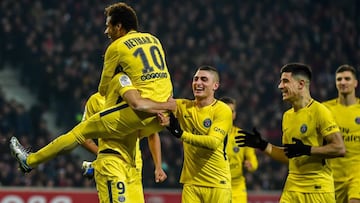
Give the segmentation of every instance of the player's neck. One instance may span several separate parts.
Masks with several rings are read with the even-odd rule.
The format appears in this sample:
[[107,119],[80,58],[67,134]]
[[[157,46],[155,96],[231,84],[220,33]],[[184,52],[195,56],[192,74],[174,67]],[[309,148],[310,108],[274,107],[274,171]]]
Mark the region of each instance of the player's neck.
[[352,105],[358,102],[358,100],[355,95],[356,94],[352,93],[350,94],[339,94],[338,99],[338,101],[341,105],[348,106]]
[[313,100],[311,96],[310,95],[306,95],[304,96],[300,96],[300,99],[296,100],[297,101],[292,102],[292,106],[295,112],[303,108],[308,106]]
[[196,98],[195,100],[195,104],[196,106],[201,108],[207,106],[211,104],[215,101],[215,98],[213,97],[208,97],[206,98]]

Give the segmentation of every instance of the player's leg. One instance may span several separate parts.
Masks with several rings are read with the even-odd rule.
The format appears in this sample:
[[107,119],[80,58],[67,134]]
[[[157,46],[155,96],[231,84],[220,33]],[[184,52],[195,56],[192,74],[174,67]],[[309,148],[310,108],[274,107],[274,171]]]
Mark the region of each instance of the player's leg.
[[98,192],[100,203],[110,203],[108,202],[117,203],[125,202],[134,203],[144,203],[144,197],[142,188],[142,184],[139,184],[136,168],[128,164],[118,157],[108,154],[100,154],[97,158],[93,163],[95,171],[95,177],[96,185]]
[[126,103],[122,105],[118,105],[112,108],[107,109],[92,116],[87,120],[80,123],[67,133],[58,137],[50,143],[38,151],[37,152],[28,154],[18,142],[16,138],[11,140],[10,145],[11,151],[19,163],[21,169],[25,172],[31,171],[31,168],[35,167],[40,164],[50,160],[60,154],[70,151],[80,144],[84,143],[86,139],[99,138],[120,138],[121,136],[125,136],[139,129],[144,128],[142,121]]
[[349,180],[348,185],[348,202],[351,203],[360,203],[360,178],[358,172],[355,173],[357,174],[351,174],[354,176]]
[[335,193],[336,201],[336,202],[340,203],[341,202],[348,202],[348,183],[347,181],[341,182],[335,181],[337,182],[334,182]]
[[241,183],[235,184],[232,184],[232,202],[236,202],[247,203],[247,193],[245,185],[245,182]]
[[182,203],[200,203],[203,201],[200,199],[199,192],[199,188],[193,185],[184,184],[182,191]]

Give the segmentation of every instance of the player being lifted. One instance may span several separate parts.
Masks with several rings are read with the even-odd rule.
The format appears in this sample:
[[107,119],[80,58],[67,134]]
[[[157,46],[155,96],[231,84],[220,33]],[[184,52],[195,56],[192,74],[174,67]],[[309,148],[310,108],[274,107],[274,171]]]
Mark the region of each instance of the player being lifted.
[[[34,153],[28,153],[15,137],[11,137],[10,144],[11,150],[18,162],[21,170],[24,172],[28,172],[38,165],[50,160],[60,154],[71,150],[88,139],[99,138],[109,138],[120,139],[141,130],[141,136],[148,136],[156,132],[160,131],[163,127],[159,125],[156,113],[170,110],[174,110],[176,105],[174,101],[170,99],[172,94],[172,85],[165,59],[165,53],[159,40],[151,34],[138,32],[138,23],[135,11],[129,6],[124,3],[116,3],[109,6],[105,9],[106,19],[106,28],[105,32],[112,41],[105,53],[104,65],[99,86],[99,93],[106,97],[105,106],[105,110],[95,114],[87,120],[80,123],[67,133],[58,137],[46,146]],[[127,74],[118,74],[114,77],[118,69]]]

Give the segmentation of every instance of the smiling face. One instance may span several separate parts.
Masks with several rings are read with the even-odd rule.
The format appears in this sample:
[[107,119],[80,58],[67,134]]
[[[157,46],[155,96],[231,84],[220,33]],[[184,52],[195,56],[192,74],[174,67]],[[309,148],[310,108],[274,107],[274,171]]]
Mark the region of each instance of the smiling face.
[[283,72],[281,75],[280,82],[278,86],[279,89],[281,90],[282,94],[283,101],[287,101],[291,102],[297,99],[298,96],[303,84],[302,84],[301,80],[297,79],[298,78],[293,77],[291,72]]
[[206,70],[198,70],[194,76],[193,78],[192,85],[193,93],[195,98],[198,99],[202,99],[213,98],[214,96],[214,92],[218,89],[219,85],[219,80],[214,72]]
[[339,93],[339,94],[346,95],[352,94],[355,93],[355,89],[357,86],[358,82],[351,71],[344,71],[342,72],[338,72],[336,75],[336,87]]
[[111,41],[114,41],[120,37],[121,37],[121,31],[120,33],[121,24],[116,25],[112,25],[111,22],[111,16],[108,16],[106,19],[106,28],[104,32],[104,34],[106,34]]

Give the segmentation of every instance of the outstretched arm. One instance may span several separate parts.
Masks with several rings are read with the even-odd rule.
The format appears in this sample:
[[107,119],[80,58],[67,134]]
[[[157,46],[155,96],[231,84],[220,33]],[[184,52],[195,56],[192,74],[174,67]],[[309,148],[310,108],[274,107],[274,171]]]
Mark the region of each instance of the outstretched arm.
[[276,146],[264,140],[259,132],[254,127],[253,132],[249,132],[244,130],[240,130],[238,131],[239,135],[235,137],[236,143],[237,143],[239,147],[244,147],[246,146],[259,149],[268,155],[275,160],[276,160],[280,162],[288,164],[288,158],[285,154],[284,149],[283,147]]
[[142,98],[140,94],[137,90],[133,89],[125,92],[123,95],[124,100],[128,103],[131,108],[138,111],[142,111],[150,113],[156,113],[175,110],[176,106],[176,102],[174,98],[169,98],[167,102],[156,102],[149,99]]
[[159,133],[154,133],[148,137],[148,143],[150,151],[152,155],[153,163],[154,161],[155,171],[154,173],[155,177],[155,182],[163,182],[167,178],[167,174],[163,171],[162,166],[161,146],[161,145]]

